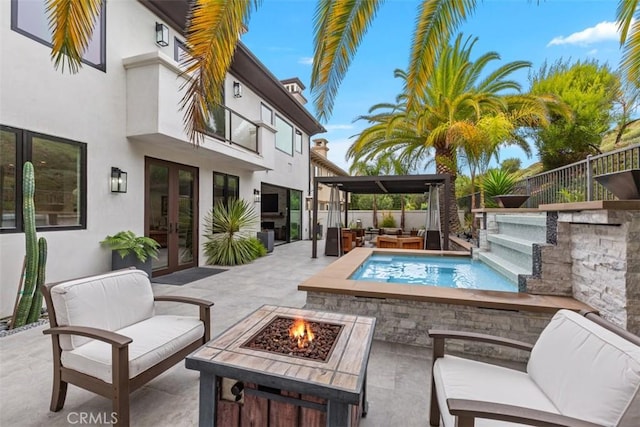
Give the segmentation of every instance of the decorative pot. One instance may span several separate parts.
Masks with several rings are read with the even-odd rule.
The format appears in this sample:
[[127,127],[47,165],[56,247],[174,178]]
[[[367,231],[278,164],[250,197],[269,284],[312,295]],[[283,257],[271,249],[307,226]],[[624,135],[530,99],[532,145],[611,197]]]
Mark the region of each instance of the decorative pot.
[[502,195],[494,196],[493,199],[498,203],[501,208],[518,208],[531,196],[527,195],[509,194],[507,195]]
[[620,200],[640,199],[640,169],[632,169],[630,170],[622,171],[605,174],[594,177],[596,181],[606,188],[610,192]]

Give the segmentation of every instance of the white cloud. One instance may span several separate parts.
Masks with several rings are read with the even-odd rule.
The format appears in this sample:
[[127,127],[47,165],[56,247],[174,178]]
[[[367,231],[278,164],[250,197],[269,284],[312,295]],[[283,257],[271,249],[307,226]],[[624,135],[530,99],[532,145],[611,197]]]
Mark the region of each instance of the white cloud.
[[298,61],[299,64],[310,65],[314,64],[313,63],[313,57],[301,57]]
[[354,128],[355,127],[351,124],[329,124],[331,125],[326,125],[325,128],[327,131],[342,130],[349,130]]
[[587,46],[595,43],[607,41],[614,41],[619,39],[619,36],[616,22],[603,21],[592,27],[587,28],[581,31],[573,33],[568,36],[562,36],[554,37],[547,45],[547,47],[555,45],[566,45],[564,44]]
[[598,54],[598,49],[592,49],[587,52],[587,55],[592,56],[596,56],[597,52]]

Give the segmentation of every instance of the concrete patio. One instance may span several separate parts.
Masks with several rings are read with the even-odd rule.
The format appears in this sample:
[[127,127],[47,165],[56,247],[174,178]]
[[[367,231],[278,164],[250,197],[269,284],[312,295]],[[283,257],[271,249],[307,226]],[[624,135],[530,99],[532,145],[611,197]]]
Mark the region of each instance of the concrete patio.
[[[271,304],[301,307],[305,304],[305,293],[297,290],[297,285],[335,260],[335,256],[310,259],[311,247],[309,240],[276,247],[273,253],[248,265],[230,268],[225,272],[183,286],[153,285],[156,294],[175,294],[211,299],[216,303],[213,309],[213,336],[218,334],[263,304]],[[102,414],[108,421],[111,410],[111,401],[70,385],[64,409],[57,413],[49,412],[52,379],[51,340],[41,332],[48,326],[44,325],[5,337],[0,339],[0,426],[63,426],[80,424],[80,413]],[[422,348],[375,341],[368,368],[368,388],[369,414],[361,423],[362,427],[379,426],[428,426],[430,350]],[[195,426],[198,420],[198,373],[187,369],[180,363],[131,395],[131,422],[137,426]],[[193,307],[181,307],[172,303],[163,303],[161,310],[167,313],[198,314]]]

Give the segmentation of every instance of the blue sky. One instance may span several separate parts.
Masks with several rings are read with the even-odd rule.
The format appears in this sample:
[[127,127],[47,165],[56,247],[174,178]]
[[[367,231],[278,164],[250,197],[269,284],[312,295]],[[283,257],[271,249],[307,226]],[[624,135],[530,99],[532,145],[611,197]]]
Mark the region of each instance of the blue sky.
[[[526,60],[532,62],[532,70],[537,70],[546,60],[551,63],[559,58],[583,59],[592,58],[616,68],[621,57],[615,23],[616,0],[549,0],[540,2],[528,0],[486,0],[479,3],[475,13],[460,29],[464,34],[479,37],[473,51],[478,55],[491,51],[499,53],[502,59],[499,64],[517,60]],[[419,2],[414,0],[386,0],[362,43],[340,88],[330,120],[324,124],[329,132],[317,136],[329,140],[329,159],[347,170],[349,163],[344,156],[355,135],[367,125],[364,121],[352,122],[359,116],[366,113],[372,105],[383,102],[393,102],[402,85],[392,76],[395,68],[405,69],[408,63],[409,49]],[[304,94],[309,101],[307,108],[314,113],[309,88],[313,47],[313,18],[316,2],[312,0],[264,0],[260,9],[253,14],[249,23],[249,30],[242,39],[252,52],[280,79],[298,77],[307,87]],[[500,158],[520,157],[524,167],[538,160],[534,157],[529,160],[519,148],[506,148],[501,150]],[[527,70],[513,75],[523,86],[524,91],[528,88]],[[488,70],[492,70],[499,66],[496,61]]]

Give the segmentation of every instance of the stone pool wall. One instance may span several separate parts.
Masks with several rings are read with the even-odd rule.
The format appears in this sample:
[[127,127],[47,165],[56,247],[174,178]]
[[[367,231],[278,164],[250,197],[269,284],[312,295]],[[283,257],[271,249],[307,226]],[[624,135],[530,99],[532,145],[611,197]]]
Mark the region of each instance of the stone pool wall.
[[[431,347],[432,343],[427,333],[428,329],[443,329],[493,334],[534,344],[541,332],[551,319],[552,314],[536,312],[501,310],[470,306],[386,298],[382,299],[320,292],[307,291],[307,301],[305,308],[356,314],[377,317],[374,339],[426,347]],[[452,340],[447,345],[448,351],[509,360],[526,361],[529,353],[505,347]]]

